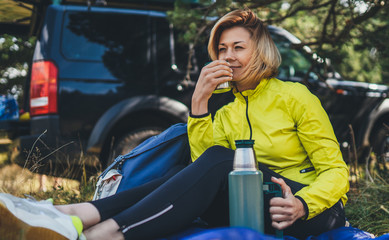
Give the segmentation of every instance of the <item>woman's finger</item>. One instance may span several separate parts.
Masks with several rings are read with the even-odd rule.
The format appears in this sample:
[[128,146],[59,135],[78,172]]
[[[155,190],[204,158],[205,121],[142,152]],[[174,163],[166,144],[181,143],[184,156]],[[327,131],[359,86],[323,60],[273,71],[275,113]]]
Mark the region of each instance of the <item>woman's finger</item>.
[[273,177],[272,176],[271,181],[280,185],[283,193],[283,197],[286,198],[291,197],[289,196],[293,196],[293,194],[290,188],[285,182],[282,178],[277,178]]
[[275,206],[277,207],[271,206],[269,210],[270,214],[275,214],[286,215],[290,215],[292,214],[290,208],[288,208],[280,206]]
[[212,67],[220,65],[230,66],[230,63],[224,60],[214,60],[214,61],[206,63],[204,66],[205,67]]
[[282,230],[292,225],[293,223],[294,222],[287,221],[275,222],[277,221],[272,221],[272,225],[275,229]]
[[271,216],[271,220],[274,221],[278,222],[285,221],[290,221],[293,220],[289,217],[291,216],[279,214],[272,214]]

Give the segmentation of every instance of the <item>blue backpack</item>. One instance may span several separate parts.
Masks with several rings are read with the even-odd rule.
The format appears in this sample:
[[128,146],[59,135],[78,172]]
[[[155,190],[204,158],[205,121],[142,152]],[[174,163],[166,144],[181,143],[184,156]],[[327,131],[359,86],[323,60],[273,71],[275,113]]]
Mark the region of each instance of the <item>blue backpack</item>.
[[174,166],[181,164],[186,165],[190,163],[190,151],[187,133],[187,125],[183,123],[178,123],[170,127],[160,134],[149,138],[143,142],[127,154],[118,156],[110,166],[99,176],[96,190],[94,200],[103,198],[143,184],[156,178],[161,177]]

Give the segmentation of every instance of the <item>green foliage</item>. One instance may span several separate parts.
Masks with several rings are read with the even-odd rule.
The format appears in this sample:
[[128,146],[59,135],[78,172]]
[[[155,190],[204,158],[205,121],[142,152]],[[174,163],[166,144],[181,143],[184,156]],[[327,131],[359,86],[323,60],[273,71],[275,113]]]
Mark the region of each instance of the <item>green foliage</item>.
[[0,37],[0,94],[10,94],[15,96],[19,101],[23,93],[23,86],[27,75],[29,70],[29,65],[31,61],[34,47],[35,43],[35,37],[17,37],[5,34]]
[[[383,48],[378,49],[377,40],[377,35],[369,34],[367,30],[370,29],[375,32],[380,28],[389,24],[387,15],[387,3],[383,5],[375,15],[368,17],[369,11],[373,12],[374,5],[366,1],[349,1],[350,2],[337,4],[332,7],[331,5],[311,11],[301,11],[294,17],[286,19],[280,25],[296,35],[306,43],[310,44],[314,51],[323,57],[331,59],[334,67],[345,79],[365,82],[382,83],[389,83],[389,78],[385,74],[385,65],[388,61],[388,56],[383,55]],[[366,8],[370,4],[370,7],[366,9],[356,7],[361,5],[364,2]],[[369,45],[365,42],[372,40],[375,42]],[[329,15],[332,10],[334,15]],[[349,25],[351,30],[347,32]],[[378,38],[382,40],[385,38]],[[388,33],[382,32],[387,35]]]
[[30,19],[27,17],[31,16],[32,10],[31,12],[32,7],[30,4],[22,3],[18,1],[8,0],[1,0],[0,3],[0,22],[15,22],[15,21],[23,23],[29,23]]
[[302,44],[296,47],[308,46],[321,57],[331,59],[336,70],[347,79],[368,82],[389,83],[389,51],[386,45],[386,39],[389,34],[389,1],[364,1],[360,0],[350,1],[342,1],[320,0],[316,1],[304,0],[299,1],[289,0],[239,0],[235,1],[225,0],[202,0],[200,6],[195,7],[185,4],[181,1],[176,1],[175,9],[169,13],[170,21],[178,28],[184,31],[182,40],[188,43],[198,44],[204,42],[197,40],[206,38],[204,28],[210,29],[216,20],[206,21],[206,16],[219,17],[232,10],[247,7],[254,11],[264,22],[285,28],[302,40]]
[[384,75],[383,66],[380,64],[378,59],[371,54],[373,50],[363,49],[356,51],[355,49],[355,45],[351,44],[348,44],[341,47],[339,54],[339,59],[342,59],[342,61],[338,61],[338,71],[342,73],[343,77],[346,79],[350,79],[363,82],[380,83],[389,83],[389,78],[385,79]]
[[175,28],[183,31],[183,33],[180,37],[180,41],[187,43],[204,44],[208,36],[203,33],[211,28],[217,19],[219,17],[223,15],[227,12],[233,9],[231,6],[235,6],[231,0],[214,1],[212,0],[199,0],[200,7],[193,7],[186,2],[182,0],[177,0],[175,3],[175,7],[174,11],[167,11],[169,21],[172,22]]
[[374,65],[370,67],[374,69],[378,68],[381,75],[382,82],[389,84],[389,49],[387,39],[389,35],[389,30],[388,26],[389,20],[389,8],[386,8],[378,14],[376,18],[370,20],[364,24],[361,28],[357,28],[355,32],[355,38],[359,41],[355,41],[354,50],[360,52],[365,52],[365,59],[368,58],[372,60],[370,62]]

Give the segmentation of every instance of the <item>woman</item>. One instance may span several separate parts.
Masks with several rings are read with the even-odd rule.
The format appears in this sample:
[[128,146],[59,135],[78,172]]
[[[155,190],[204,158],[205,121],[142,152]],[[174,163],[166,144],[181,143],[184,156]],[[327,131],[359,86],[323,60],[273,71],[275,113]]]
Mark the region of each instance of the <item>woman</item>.
[[[211,33],[208,50],[213,61],[202,69],[192,99],[192,108],[188,123],[188,133],[193,163],[186,167],[173,169],[165,176],[141,186],[98,201],[69,205],[55,206],[42,202],[33,202],[8,195],[0,195],[0,234],[15,229],[16,234],[20,233],[17,224],[11,224],[9,228],[3,227],[5,218],[17,223],[22,221],[31,226],[24,232],[42,233],[40,239],[45,239],[46,234],[59,234],[71,239],[77,239],[77,233],[82,231],[87,239],[151,239],[171,234],[187,227],[199,216],[211,227],[228,226],[228,174],[231,170],[235,146],[234,140],[245,139],[255,139],[254,146],[260,169],[264,174],[264,181],[272,181],[281,185],[283,196],[265,200],[265,207],[268,208],[266,232],[271,232],[273,228],[285,230],[285,234],[300,238],[321,233],[345,225],[343,206],[347,200],[346,193],[348,189],[348,169],[343,160],[329,120],[318,99],[300,84],[284,82],[275,79],[280,61],[279,53],[263,23],[250,10],[236,10],[222,17],[216,24]],[[217,85],[229,81],[237,99],[219,110],[213,122],[207,108],[208,101]],[[34,223],[37,213],[32,213],[30,220],[27,216],[32,209],[40,211],[40,224]],[[45,225],[43,217],[48,221]],[[57,221],[58,227],[53,227]]]

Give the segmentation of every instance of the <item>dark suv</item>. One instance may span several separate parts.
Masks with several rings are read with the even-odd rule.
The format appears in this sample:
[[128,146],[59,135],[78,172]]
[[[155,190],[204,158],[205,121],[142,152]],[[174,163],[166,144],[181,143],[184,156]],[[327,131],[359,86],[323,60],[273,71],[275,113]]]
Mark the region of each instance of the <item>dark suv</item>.
[[[188,113],[195,82],[188,80],[187,71],[189,45],[178,42],[178,34],[166,18],[166,13],[161,11],[68,5],[50,5],[46,11],[46,16],[36,46],[32,63],[30,80],[24,92],[29,94],[30,129],[29,134],[16,138],[17,149],[25,154],[13,154],[23,158],[39,151],[38,159],[54,152],[50,157],[55,161],[80,159],[76,156],[84,152],[91,153],[100,158],[104,164],[119,154],[125,153],[145,139],[162,131],[172,124],[186,121]],[[200,69],[208,60],[206,49],[202,46],[195,49],[196,53],[191,59],[190,79],[197,79]],[[225,95],[216,96],[211,107],[213,112],[225,102]]]
[[[33,56],[31,76],[25,90],[29,100],[30,124],[28,134],[15,138],[16,150],[15,155],[24,160],[37,152],[39,156],[56,163],[76,159],[85,152],[98,157],[103,166],[114,157],[126,152],[145,139],[160,132],[172,124],[186,121],[190,107],[191,97],[201,67],[209,60],[205,46],[200,46],[195,49],[195,55],[190,59],[191,69],[189,79],[186,73],[189,46],[181,43],[177,40],[178,33],[167,20],[165,12],[151,10],[65,5],[50,5],[47,10]],[[382,85],[345,81],[334,72],[326,71],[330,67],[326,61],[309,52],[308,47],[297,51],[292,45],[300,41],[285,30],[275,27],[268,27],[283,57],[279,78],[288,81],[298,81],[306,84],[311,91],[318,96],[329,115],[340,143],[345,147],[351,142],[349,124],[353,126],[356,138],[357,146],[364,147],[373,145],[378,153],[384,152],[387,129],[381,124],[389,121],[389,103],[387,99],[388,88]],[[221,106],[234,98],[231,93],[213,95],[210,108],[213,113]],[[316,64],[312,67],[312,57]]]

